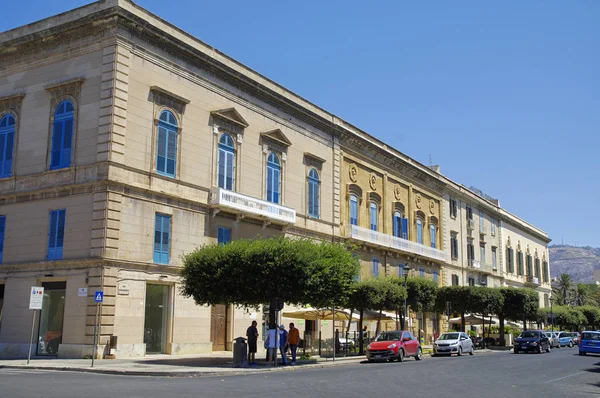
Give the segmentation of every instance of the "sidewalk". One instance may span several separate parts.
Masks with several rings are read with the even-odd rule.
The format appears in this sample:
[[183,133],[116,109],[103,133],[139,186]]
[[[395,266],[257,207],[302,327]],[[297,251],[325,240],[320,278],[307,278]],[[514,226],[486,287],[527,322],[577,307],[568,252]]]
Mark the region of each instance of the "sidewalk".
[[[0,368],[23,369],[37,369],[85,372],[120,375],[167,377],[192,377],[258,374],[258,373],[311,368],[320,368],[356,364],[366,360],[365,356],[336,357],[335,361],[330,357],[314,357],[308,360],[298,360],[297,365],[277,366],[270,366],[263,360],[258,360],[258,365],[244,368],[233,368],[232,352],[215,352],[207,354],[187,355],[176,356],[168,355],[150,355],[141,358],[96,360],[92,369],[90,359],[59,359],[37,358],[31,360],[30,365],[26,365],[27,359],[0,359]],[[430,357],[429,346],[424,346],[424,357]],[[475,354],[495,352],[487,349],[478,349]]]

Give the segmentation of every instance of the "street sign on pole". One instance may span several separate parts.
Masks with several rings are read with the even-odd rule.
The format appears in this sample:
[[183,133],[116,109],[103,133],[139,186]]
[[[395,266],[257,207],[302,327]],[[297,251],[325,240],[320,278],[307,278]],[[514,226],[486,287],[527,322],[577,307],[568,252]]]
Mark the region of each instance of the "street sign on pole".
[[38,309],[41,310],[43,305],[44,289],[43,287],[31,287],[30,296],[29,309],[33,309],[32,320],[29,349],[28,354],[27,364],[30,363],[32,343],[33,343],[33,339],[35,320],[35,316]]
[[30,300],[29,305],[29,309],[38,310],[38,309],[42,309],[43,299],[44,288],[42,287],[31,287]]
[[96,354],[97,336],[98,317],[100,304],[103,302],[103,291],[96,291],[94,295],[94,300],[96,303],[96,311],[94,327],[93,346],[92,358],[91,367],[93,367]]
[[103,291],[96,291],[95,294],[94,299],[96,303],[102,303],[103,301]]

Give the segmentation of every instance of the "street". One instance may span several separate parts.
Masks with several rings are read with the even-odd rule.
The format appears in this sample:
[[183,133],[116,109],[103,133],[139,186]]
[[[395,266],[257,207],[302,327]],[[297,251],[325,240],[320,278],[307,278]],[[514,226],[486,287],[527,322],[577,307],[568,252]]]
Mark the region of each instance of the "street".
[[254,396],[266,397],[347,396],[391,396],[438,397],[450,394],[465,396],[500,397],[514,396],[525,397],[580,397],[600,394],[600,356],[578,356],[577,347],[556,349],[547,354],[477,353],[473,356],[431,358],[427,357],[420,361],[409,359],[403,363],[369,363],[351,364],[321,369],[296,369],[243,376],[204,377],[196,378],[168,378],[128,376],[116,376],[75,372],[20,369],[0,369],[0,396],[5,397],[148,397],[231,397]]

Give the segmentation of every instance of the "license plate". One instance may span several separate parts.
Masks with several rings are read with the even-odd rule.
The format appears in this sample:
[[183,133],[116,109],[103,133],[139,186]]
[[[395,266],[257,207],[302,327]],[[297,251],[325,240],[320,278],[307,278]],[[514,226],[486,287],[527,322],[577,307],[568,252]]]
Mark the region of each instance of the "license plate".
[[521,348],[527,348],[527,345],[522,345]]
[[374,355],[374,358],[381,358],[381,355]]
[[442,351],[448,351],[448,349],[444,348],[440,348],[437,350]]

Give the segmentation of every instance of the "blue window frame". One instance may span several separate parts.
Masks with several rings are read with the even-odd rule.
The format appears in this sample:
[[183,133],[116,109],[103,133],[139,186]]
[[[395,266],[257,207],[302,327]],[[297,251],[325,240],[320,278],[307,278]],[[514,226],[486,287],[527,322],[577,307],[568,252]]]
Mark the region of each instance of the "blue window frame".
[[5,177],[9,177],[12,173],[13,148],[14,146],[15,120],[13,116],[7,113],[0,121],[0,178]]
[[408,218],[402,218],[402,236],[401,234],[402,239],[404,239],[408,240],[409,236],[408,235],[408,227],[409,223],[408,222]]
[[350,196],[350,224],[353,225],[358,225],[358,196],[353,194],[351,195]]
[[59,210],[54,210],[50,211],[48,246],[47,259],[50,260],[59,260],[63,258],[64,235],[65,225],[66,209],[61,209]]
[[60,103],[56,109],[54,117],[51,151],[51,159],[50,166],[51,170],[65,168],[69,167],[71,162],[74,121],[74,107],[71,101],[66,100]]
[[312,168],[309,172],[308,179],[308,214],[310,217],[319,218],[319,204],[320,186],[320,182],[318,173],[316,169]]
[[433,280],[437,285],[439,282],[439,275],[438,271],[434,271],[433,274]]
[[169,262],[171,218],[171,215],[156,214],[155,219],[154,251],[153,260],[155,263],[164,264],[168,264]]
[[3,259],[4,238],[5,234],[6,220],[6,216],[0,216],[0,263],[2,263]]
[[419,271],[420,277],[425,277],[425,271],[423,267],[422,267],[418,269],[420,270]]
[[402,237],[402,215],[400,211],[395,211],[393,215],[393,235],[396,237]]
[[431,246],[432,248],[436,248],[437,232],[436,226],[433,224],[431,224],[430,227],[430,238]]
[[231,240],[231,228],[228,228],[219,226],[218,229],[218,244],[225,244],[230,242]]
[[222,134],[219,140],[218,169],[218,186],[228,190],[234,190],[235,178],[235,151],[234,142],[231,136],[227,134]]
[[274,153],[270,152],[267,159],[267,167],[266,171],[267,175],[267,201],[278,204],[280,203],[281,173],[281,166],[279,157]]
[[157,173],[163,175],[171,177],[175,177],[176,173],[177,144],[178,136],[178,124],[176,118],[172,112],[165,110],[161,112],[159,118],[157,140],[157,150],[156,169]]
[[372,273],[373,271],[373,276],[375,276],[375,277],[379,275],[379,265],[380,263],[378,258],[373,258],[372,263],[372,268],[373,266]]
[[422,244],[423,244],[423,223],[421,219],[417,219],[416,224],[417,222],[417,243]]
[[371,201],[369,206],[370,210],[370,228],[373,232],[378,230],[378,206],[376,202]]

